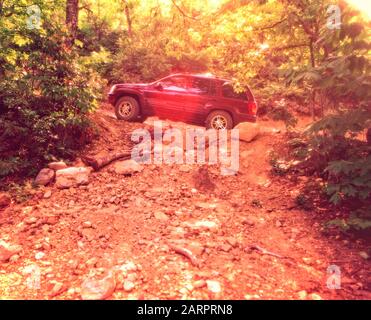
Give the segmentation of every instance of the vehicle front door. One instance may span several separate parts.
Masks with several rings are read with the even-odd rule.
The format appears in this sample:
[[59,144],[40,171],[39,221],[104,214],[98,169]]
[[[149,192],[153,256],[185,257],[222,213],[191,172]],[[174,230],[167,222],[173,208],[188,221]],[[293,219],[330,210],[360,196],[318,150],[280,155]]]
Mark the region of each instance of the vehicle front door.
[[146,95],[147,102],[157,116],[164,119],[179,120],[183,120],[184,102],[187,93],[188,81],[188,77],[180,75],[175,75],[163,79],[153,84],[149,90],[147,90]]

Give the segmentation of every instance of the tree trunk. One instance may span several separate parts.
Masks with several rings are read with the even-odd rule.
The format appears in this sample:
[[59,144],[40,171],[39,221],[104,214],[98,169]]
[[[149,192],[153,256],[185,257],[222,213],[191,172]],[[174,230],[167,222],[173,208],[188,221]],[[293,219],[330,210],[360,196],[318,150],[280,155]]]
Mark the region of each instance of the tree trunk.
[[78,26],[78,20],[79,10],[78,3],[79,5],[79,0],[67,0],[66,7],[66,23],[68,30],[69,36],[68,34],[67,45],[70,47],[72,47],[76,38],[77,34]]
[[[309,45],[310,50],[310,54],[311,64],[312,68],[315,68],[316,66],[315,60],[314,49],[313,39],[311,37]],[[315,120],[316,119],[315,110],[316,95],[316,91],[314,90],[313,89],[312,96],[312,109],[311,111],[313,120]]]
[[126,21],[127,19],[128,34],[131,39],[132,36],[132,19],[131,21],[130,11],[127,1],[124,1],[125,11]]

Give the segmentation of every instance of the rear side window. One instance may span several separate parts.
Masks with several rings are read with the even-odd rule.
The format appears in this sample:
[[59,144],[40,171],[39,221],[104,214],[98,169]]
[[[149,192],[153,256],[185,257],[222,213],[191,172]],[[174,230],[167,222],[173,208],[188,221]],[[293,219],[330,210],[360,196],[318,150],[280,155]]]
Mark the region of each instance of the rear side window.
[[211,80],[211,83],[209,95],[214,96],[216,96],[217,92],[217,88],[216,90],[217,86],[216,81]]
[[223,97],[228,98],[242,100],[247,101],[248,99],[246,92],[236,93],[232,85],[230,83],[226,83],[222,85],[222,93]]
[[[195,94],[206,95],[215,94],[215,85],[216,84],[212,85],[213,83],[210,79],[202,78],[192,78],[191,85],[189,89],[190,92]],[[214,89],[212,88],[213,86],[214,88]]]

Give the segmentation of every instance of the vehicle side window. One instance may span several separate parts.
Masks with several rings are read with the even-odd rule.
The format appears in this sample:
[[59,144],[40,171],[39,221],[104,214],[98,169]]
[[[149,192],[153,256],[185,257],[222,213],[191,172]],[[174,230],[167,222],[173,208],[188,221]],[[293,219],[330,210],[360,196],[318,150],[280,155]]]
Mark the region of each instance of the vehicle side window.
[[232,85],[229,83],[224,83],[222,87],[222,91],[223,97],[228,98],[243,100],[247,101],[248,99],[246,92],[236,93]]
[[210,79],[200,78],[194,77],[196,78],[192,78],[191,85],[189,89],[190,92],[194,94],[206,95],[210,94],[211,82],[211,80]]
[[217,94],[217,90],[216,81],[211,81],[211,83],[209,95],[212,96],[216,96]]
[[186,77],[178,76],[174,76],[161,81],[162,87],[163,85],[164,90],[165,90],[186,91],[187,87],[187,79]]

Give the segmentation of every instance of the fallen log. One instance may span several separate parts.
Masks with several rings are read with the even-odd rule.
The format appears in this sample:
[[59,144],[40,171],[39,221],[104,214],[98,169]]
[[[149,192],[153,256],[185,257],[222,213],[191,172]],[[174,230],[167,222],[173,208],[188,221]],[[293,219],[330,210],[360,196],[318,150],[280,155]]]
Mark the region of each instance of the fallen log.
[[92,156],[82,156],[81,158],[83,162],[87,165],[92,167],[95,171],[97,171],[111,163],[117,160],[123,159],[126,160],[131,158],[131,151],[127,150],[126,150],[122,152],[118,152],[104,156],[98,157],[96,158]]

